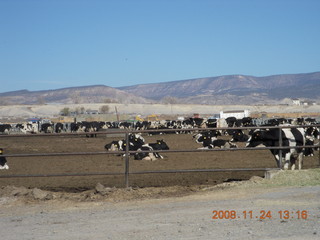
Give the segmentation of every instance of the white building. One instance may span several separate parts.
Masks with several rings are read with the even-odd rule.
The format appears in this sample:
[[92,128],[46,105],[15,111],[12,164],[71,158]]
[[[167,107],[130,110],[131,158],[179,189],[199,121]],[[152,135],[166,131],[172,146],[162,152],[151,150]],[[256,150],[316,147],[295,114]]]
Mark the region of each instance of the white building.
[[301,105],[301,103],[300,99],[295,98],[293,99],[292,100],[293,105],[299,105],[297,106]]
[[249,117],[250,113],[249,110],[233,110],[231,111],[220,111],[220,118],[227,119],[225,118],[232,117],[236,117],[237,119],[241,119],[245,117]]

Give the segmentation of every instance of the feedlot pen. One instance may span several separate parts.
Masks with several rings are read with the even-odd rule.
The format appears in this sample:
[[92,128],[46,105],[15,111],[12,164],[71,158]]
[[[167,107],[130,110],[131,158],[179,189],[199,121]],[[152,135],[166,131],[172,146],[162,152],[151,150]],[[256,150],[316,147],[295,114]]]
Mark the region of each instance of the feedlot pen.
[[[22,186],[33,188],[35,187],[55,191],[79,191],[91,189],[99,183],[109,187],[157,187],[181,185],[185,186],[198,185],[214,185],[222,182],[236,180],[246,180],[253,176],[263,176],[266,171],[277,167],[273,156],[268,148],[252,149],[245,149],[245,143],[237,143],[238,149],[196,150],[202,146],[193,139],[195,132],[205,129],[190,129],[191,134],[169,134],[148,136],[147,131],[140,131],[148,144],[152,143],[159,139],[163,139],[171,149],[160,153],[165,158],[154,161],[134,160],[132,156],[126,158],[112,152],[108,152],[104,149],[104,145],[114,140],[124,139],[130,131],[112,131],[98,132],[97,137],[93,138],[85,137],[89,133],[65,134],[0,135],[2,149],[7,159],[10,170],[0,170],[0,187],[9,185]],[[304,158],[303,168],[319,168],[319,151],[316,151],[314,156]],[[223,139],[230,139],[230,136],[222,136]]]

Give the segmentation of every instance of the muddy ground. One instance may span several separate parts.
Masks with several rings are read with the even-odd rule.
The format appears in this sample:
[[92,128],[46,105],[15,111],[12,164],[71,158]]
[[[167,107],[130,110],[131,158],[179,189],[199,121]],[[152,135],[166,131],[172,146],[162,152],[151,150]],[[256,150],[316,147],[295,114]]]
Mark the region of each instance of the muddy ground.
[[[98,155],[54,156],[14,157],[7,158],[10,169],[0,171],[0,187],[11,185],[32,188],[37,188],[54,191],[66,191],[71,192],[84,191],[95,187],[99,182],[107,187],[113,187],[120,188],[125,186],[125,179],[123,174],[113,175],[41,177],[29,177],[1,178],[5,175],[28,175],[65,174],[80,173],[84,174],[93,173],[124,173],[125,169],[124,158],[120,156],[107,154]],[[163,153],[164,158],[156,161],[137,161],[130,157],[129,172],[187,169],[216,169],[239,168],[272,168],[276,167],[275,161],[269,150],[243,150],[239,151],[187,152]],[[64,136],[0,137],[1,147],[5,149],[5,154],[19,154],[26,153],[30,154],[49,153],[104,152],[104,144],[121,138],[103,134],[92,139],[82,135],[78,136]],[[134,188],[139,187],[189,186],[198,185],[213,185],[227,181],[248,179],[253,176],[265,176],[263,171],[242,171],[240,172],[216,172],[180,173],[130,174],[129,179],[129,185]],[[196,149],[201,146],[192,139],[193,134],[167,134],[165,135],[151,136],[143,135],[148,143],[154,142],[158,139],[164,139],[172,150],[189,150]],[[316,168],[319,163],[317,151],[314,157],[305,157],[304,168]],[[244,143],[238,143],[238,147],[244,147]]]

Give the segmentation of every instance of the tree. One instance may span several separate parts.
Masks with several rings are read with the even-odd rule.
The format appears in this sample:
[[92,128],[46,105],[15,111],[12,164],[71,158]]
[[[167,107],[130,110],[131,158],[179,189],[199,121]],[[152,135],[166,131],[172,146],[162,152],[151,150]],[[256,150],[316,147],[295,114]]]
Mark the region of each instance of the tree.
[[68,116],[70,113],[70,109],[67,107],[63,108],[61,111],[61,115],[66,116]]
[[100,107],[99,112],[104,114],[109,112],[110,109],[108,105],[104,105]]

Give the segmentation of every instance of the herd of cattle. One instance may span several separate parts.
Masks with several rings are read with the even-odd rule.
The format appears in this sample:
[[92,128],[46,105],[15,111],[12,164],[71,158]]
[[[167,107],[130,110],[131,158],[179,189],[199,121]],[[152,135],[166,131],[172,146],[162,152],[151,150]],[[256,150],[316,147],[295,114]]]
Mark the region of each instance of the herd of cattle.
[[[293,171],[298,160],[298,169],[301,169],[304,156],[312,156],[314,151],[319,149],[319,123],[316,119],[308,118],[289,119],[283,118],[261,120],[248,117],[240,119],[234,117],[230,117],[222,121],[215,119],[191,118],[181,121],[168,120],[162,121],[110,122],[89,122],[85,121],[81,122],[64,123],[42,122],[34,122],[11,124],[0,124],[0,134],[29,133],[52,133],[75,132],[85,132],[87,137],[96,137],[96,132],[111,129],[126,129],[139,131],[148,130],[148,135],[163,134],[171,134],[194,133],[193,138],[195,142],[202,145],[201,149],[226,148],[237,148],[237,142],[245,142],[247,147],[275,147],[279,146],[280,132],[277,128],[267,128],[274,126],[287,126],[281,130],[281,143],[283,147],[289,147],[280,150],[275,148],[270,150],[274,156],[279,168],[280,165],[280,152],[284,162],[283,168],[288,169],[290,165]],[[130,133],[128,150],[137,152],[133,154],[135,160],[155,160],[158,158],[164,158],[156,151],[163,150],[169,150],[169,146],[162,140],[158,140],[154,143],[146,143],[141,134],[135,133]],[[126,147],[126,140],[122,139],[105,145],[105,149],[109,151],[125,151]],[[0,169],[9,169],[5,158],[1,157],[0,165]],[[228,140],[220,138],[220,136],[231,136]],[[239,127],[251,127],[246,130],[237,129]],[[309,146],[314,146],[303,148],[300,146]],[[210,128],[222,128],[220,129],[208,129]],[[300,126],[302,127],[291,127],[289,126]]]

